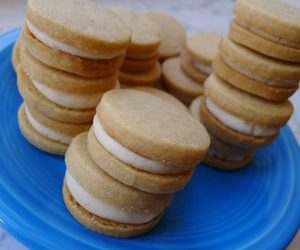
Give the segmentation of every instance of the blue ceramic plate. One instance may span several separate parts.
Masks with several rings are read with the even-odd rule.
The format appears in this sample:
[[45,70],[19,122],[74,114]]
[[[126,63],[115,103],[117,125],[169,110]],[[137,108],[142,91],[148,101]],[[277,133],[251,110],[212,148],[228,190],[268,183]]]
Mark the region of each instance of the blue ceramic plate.
[[14,30],[0,37],[0,225],[28,247],[38,249],[181,249],[282,249],[290,242],[299,227],[300,221],[300,155],[298,146],[288,127],[283,129],[277,141],[272,145],[258,152],[253,162],[245,170],[230,173],[214,170],[203,165],[199,166],[192,180],[184,190],[177,194],[173,202],[167,210],[161,222],[154,231],[146,235],[131,239],[117,239],[103,236],[87,230],[73,219],[66,209],[63,202],[61,192],[65,167],[63,158],[54,156],[41,152],[27,143],[18,130],[17,119],[17,109],[21,102],[16,85],[16,78],[11,65],[11,59],[12,44],[20,30]]

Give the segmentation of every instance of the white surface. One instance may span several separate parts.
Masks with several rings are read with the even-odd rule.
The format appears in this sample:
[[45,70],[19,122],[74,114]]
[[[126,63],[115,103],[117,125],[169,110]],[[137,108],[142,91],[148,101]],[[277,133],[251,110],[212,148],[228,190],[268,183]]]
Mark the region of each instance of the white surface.
[[[94,0],[105,4],[127,6],[139,10],[145,10],[156,9],[164,11],[177,17],[185,26],[189,32],[207,32],[226,33],[229,22],[232,16],[232,8],[234,1],[232,0],[159,0],[102,0],[100,1]],[[18,26],[21,26],[25,16],[26,0],[0,0],[0,34]],[[295,106],[295,110],[294,114],[290,120],[289,125],[296,136],[299,143],[300,139],[300,92],[298,91],[291,99]],[[22,250],[27,248],[24,247],[0,228],[0,250]],[[288,250],[300,250],[300,233],[298,233],[297,238]],[[282,2],[288,2],[296,5],[300,7],[300,0],[282,0]]]

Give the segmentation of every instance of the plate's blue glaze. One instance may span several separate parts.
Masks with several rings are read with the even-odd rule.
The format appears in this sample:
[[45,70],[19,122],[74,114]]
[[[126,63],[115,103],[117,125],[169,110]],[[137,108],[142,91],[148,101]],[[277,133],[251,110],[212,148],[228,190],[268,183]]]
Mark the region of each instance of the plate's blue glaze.
[[272,145],[258,152],[253,163],[244,170],[230,173],[218,171],[202,165],[199,166],[192,180],[185,190],[177,194],[158,227],[147,235],[132,239],[115,239],[94,233],[84,228],[71,217],[65,208],[61,194],[62,182],[65,169],[63,158],[57,157],[41,152],[27,143],[18,130],[17,119],[17,110],[22,100],[17,92],[15,75],[11,66],[11,58],[12,43],[20,30],[16,30],[1,36],[0,41],[0,225],[29,247],[35,249],[87,249],[91,248],[106,249],[253,249],[282,249],[290,242],[299,227],[300,221],[300,158],[299,149],[293,135],[287,127],[283,129],[277,141]]

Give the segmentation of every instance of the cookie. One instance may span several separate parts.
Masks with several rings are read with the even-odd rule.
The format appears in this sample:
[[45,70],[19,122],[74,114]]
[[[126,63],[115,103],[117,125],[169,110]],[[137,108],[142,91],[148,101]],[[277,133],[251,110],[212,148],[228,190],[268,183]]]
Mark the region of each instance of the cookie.
[[150,194],[125,185],[119,182],[104,172],[91,158],[88,152],[86,140],[88,134],[84,133],[74,139],[67,151],[65,159],[67,167],[63,190],[64,199],[66,206],[72,215],[82,224],[91,230],[115,237],[133,237],[144,233],[152,229],[158,222],[162,215],[163,211],[172,199],[172,195],[166,194]]
[[288,100],[281,102],[270,102],[239,90],[226,83],[214,74],[209,77],[205,83],[205,96],[201,105],[201,119],[204,125],[207,129],[209,133],[214,135],[223,141],[239,147],[250,148],[254,148],[266,145],[272,142],[277,136],[282,126],[286,124],[293,111],[293,106]]
[[183,25],[174,17],[165,13],[157,11],[149,11],[144,14],[149,18],[150,18],[153,23],[158,26],[160,31],[161,43],[159,49],[160,59],[161,61],[167,59],[171,57],[175,57],[179,55],[181,50],[185,46],[186,38],[186,31]]
[[298,86],[290,87],[283,87],[268,85],[250,78],[240,73],[232,68],[224,62],[219,54],[215,59],[213,63],[214,72],[221,78],[230,84],[237,88],[249,93],[268,100],[273,101],[282,101],[286,99],[292,95],[298,88]]
[[20,52],[21,48],[23,45],[23,39],[21,34],[16,41],[14,47],[13,46],[12,61],[12,65],[14,70],[16,71],[17,67],[20,62]]
[[181,67],[180,58],[172,58],[165,61],[162,66],[163,84],[169,92],[175,96],[180,100],[186,104],[188,104],[194,99],[203,93],[203,84],[197,82],[192,79],[185,74]]
[[156,63],[154,67],[150,70],[145,72],[137,73],[132,73],[121,71],[119,73],[119,80],[121,84],[121,85],[132,86],[152,86],[156,85],[159,81],[161,76],[161,67],[159,63]]
[[25,102],[30,106],[34,108],[40,112],[47,115],[51,118],[62,122],[79,123],[87,123],[91,122],[95,113],[95,108],[89,109],[72,109],[64,107],[55,103],[51,101],[39,92],[33,83],[24,70],[22,65],[20,64],[17,69],[17,82],[19,91]]
[[240,0],[235,4],[234,11],[236,17],[236,21],[241,25],[253,33],[266,39],[289,47],[296,48],[300,49],[300,9],[294,6],[286,4],[282,2],[274,0]]
[[200,109],[201,103],[203,96],[198,96],[200,97],[195,98],[192,102],[189,107],[189,110],[192,116],[197,120],[201,122]]
[[88,130],[91,124],[78,124],[64,123],[56,121],[39,112],[34,109],[23,103],[19,108],[18,117],[19,128],[26,139],[33,145],[40,149],[49,153],[60,155],[64,155],[66,151],[68,146],[71,142],[73,137],[80,133]]
[[156,88],[150,87],[136,87],[135,90],[137,90],[144,91],[144,92],[152,94],[161,98],[173,104],[180,109],[185,110],[183,111],[188,111],[186,106],[180,101],[176,98],[165,91]]
[[183,50],[180,55],[181,67],[185,74],[191,78],[199,83],[203,83],[206,79],[207,78],[207,74],[203,73],[196,68],[193,62],[193,60],[189,53],[185,50]]
[[181,109],[159,97],[140,91],[132,89],[123,89],[119,90],[113,90],[105,94],[97,108],[97,113],[94,118],[93,126],[90,130],[88,138],[88,146],[91,156],[98,165],[111,176],[125,184],[152,193],[172,193],[181,189],[191,177],[195,166],[205,157],[209,144],[209,137],[204,127],[197,121],[192,118],[189,113]]
[[154,68],[157,63],[159,58],[159,54],[157,52],[157,54],[147,59],[142,59],[144,60],[138,59],[138,60],[136,59],[126,58],[123,63],[120,70],[124,72],[133,73],[141,73],[146,72]]
[[132,31],[131,42],[127,50],[126,57],[133,59],[147,59],[151,58],[157,54],[158,52],[161,41],[159,28],[155,26],[151,20],[144,15],[136,12],[132,10],[120,7],[110,7],[109,9],[121,19],[130,27]]
[[287,46],[265,38],[254,32],[252,32],[251,28],[246,28],[239,24],[237,20],[232,20],[230,26],[229,37],[235,42],[246,47],[264,55],[286,61],[298,63],[300,62],[300,48],[295,48]]
[[117,70],[121,64],[126,50],[129,45],[131,37],[131,33],[130,28],[121,20],[105,8],[87,1],[79,0],[70,0],[61,2],[57,0],[45,3],[41,0],[32,0],[28,2],[26,25],[24,29],[25,45],[30,52],[39,60],[52,67],[83,76],[88,77],[99,77],[113,72]]
[[26,49],[22,49],[20,58],[25,71],[38,91],[51,101],[61,106],[72,109],[88,109],[95,108],[99,102],[103,93],[115,87],[117,83],[117,73],[101,78],[85,78],[49,67],[35,59]]
[[[295,90],[298,88],[300,76],[300,64],[295,64],[277,60],[258,54],[251,50],[237,44],[225,37],[220,44],[219,54],[224,63],[234,70],[243,75],[251,79],[263,84],[276,88],[294,88]],[[231,79],[226,79],[230,83],[234,81]],[[239,84],[240,87],[243,84]],[[245,89],[243,90],[248,90],[249,88]]]
[[202,73],[208,76],[208,75],[212,73],[212,62],[215,57],[217,54],[218,50],[218,46],[222,37],[222,36],[217,34],[211,33],[196,33],[188,38],[187,41],[186,46],[187,52],[190,56],[192,60],[193,66]]

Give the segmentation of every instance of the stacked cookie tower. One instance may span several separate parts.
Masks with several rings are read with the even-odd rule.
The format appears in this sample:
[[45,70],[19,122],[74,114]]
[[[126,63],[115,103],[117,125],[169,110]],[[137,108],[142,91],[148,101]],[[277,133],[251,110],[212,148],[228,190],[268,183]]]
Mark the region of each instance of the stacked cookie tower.
[[215,34],[199,33],[188,38],[186,44],[186,49],[183,50],[180,57],[168,59],[164,62],[162,67],[163,73],[163,84],[168,91],[186,104],[190,104],[193,100],[203,94],[203,83],[208,76],[212,71],[212,62],[216,55],[218,50],[218,45],[221,39],[221,36]]
[[89,129],[95,112],[95,108],[99,102],[104,92],[114,88],[118,88],[117,73],[123,61],[126,50],[130,42],[131,31],[127,25],[110,11],[104,8],[83,0],[52,1],[28,0],[27,18],[23,30],[22,36],[23,46],[20,51],[20,63],[17,68],[18,86],[24,101],[19,110],[19,125],[22,132],[29,142],[41,149],[51,153],[63,155],[74,136]]
[[211,148],[206,161],[212,165],[227,169],[232,169],[241,167],[251,160],[255,149],[272,143],[278,135],[281,127],[285,125],[293,111],[292,105],[287,99],[297,90],[300,77],[300,10],[274,0],[238,0],[234,10],[236,17],[231,23],[229,37],[223,39],[219,48],[219,53],[213,64],[214,71],[216,75],[212,75],[205,83],[205,97],[201,107],[201,119],[210,133],[212,140]]
[[175,101],[167,97],[134,89],[120,89],[107,92],[103,97],[97,108],[97,112],[94,118],[93,125],[88,133],[83,133],[74,139],[66,153],[66,160],[67,168],[63,192],[65,203],[71,214],[81,223],[92,230],[117,237],[132,237],[147,232],[159,222],[164,210],[172,199],[173,193],[183,188],[192,176],[195,167],[205,156],[209,146],[210,139],[204,127],[197,121],[191,117],[187,110]]
[[109,9],[117,16],[121,19],[131,28],[132,32],[131,42],[127,50],[126,56],[119,74],[119,80],[123,88],[139,86],[155,86],[159,81],[161,74],[161,70],[159,62],[158,63],[159,55],[160,38],[159,29],[145,15],[136,12],[132,10],[120,7],[110,7]]

